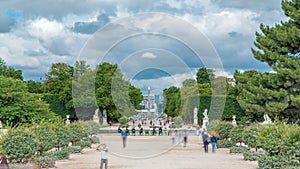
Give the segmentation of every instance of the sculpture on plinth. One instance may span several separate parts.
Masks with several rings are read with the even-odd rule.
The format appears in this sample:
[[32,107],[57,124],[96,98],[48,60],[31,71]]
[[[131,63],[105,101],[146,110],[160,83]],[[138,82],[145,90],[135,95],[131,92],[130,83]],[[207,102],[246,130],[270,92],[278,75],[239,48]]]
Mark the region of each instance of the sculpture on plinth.
[[96,108],[95,113],[93,116],[93,121],[97,123],[98,125],[99,123],[99,109],[97,109]]
[[2,124],[1,120],[0,123],[0,129],[3,127]]
[[193,125],[198,125],[198,110],[196,106],[194,109],[194,120]]
[[264,120],[266,120],[262,123],[265,124],[272,124],[272,120],[271,119],[266,112],[264,115]]
[[237,126],[236,119],[236,115],[233,115],[232,119],[233,117],[232,124],[232,125]]
[[69,121],[70,115],[66,115],[66,124],[70,124],[70,119]]
[[202,128],[205,129],[207,128],[205,127],[207,127],[209,123],[209,119],[207,113],[207,109],[205,109],[203,113],[204,118],[203,119]]
[[103,125],[108,125],[107,118],[107,114],[105,108],[103,111],[102,124]]

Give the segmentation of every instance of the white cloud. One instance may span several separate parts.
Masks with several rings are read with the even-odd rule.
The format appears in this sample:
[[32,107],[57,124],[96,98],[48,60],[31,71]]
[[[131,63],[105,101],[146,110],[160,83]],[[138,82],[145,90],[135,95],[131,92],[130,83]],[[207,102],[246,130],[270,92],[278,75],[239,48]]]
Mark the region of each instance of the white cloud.
[[150,52],[147,52],[143,53],[141,57],[144,58],[153,59],[157,58],[157,56]]

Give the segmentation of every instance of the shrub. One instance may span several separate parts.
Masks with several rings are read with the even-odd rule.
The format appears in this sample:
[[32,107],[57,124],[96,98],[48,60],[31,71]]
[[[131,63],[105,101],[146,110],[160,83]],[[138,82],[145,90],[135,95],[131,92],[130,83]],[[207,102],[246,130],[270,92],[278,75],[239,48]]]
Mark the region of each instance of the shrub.
[[53,156],[49,155],[44,155],[46,156],[38,156],[33,158],[32,161],[36,164],[41,168],[51,168],[55,167],[55,158]]
[[7,135],[3,138],[2,143],[2,147],[4,151],[4,152],[8,157],[8,159],[12,162],[25,162],[29,160],[36,152],[37,151],[36,146],[37,144],[34,138],[34,135],[28,129],[19,127],[20,128],[13,128],[9,130]]
[[257,161],[260,157],[264,155],[264,152],[260,151],[255,151],[247,150],[249,151],[244,151],[243,154],[244,160],[249,161]]
[[212,120],[209,122],[209,126],[208,124],[207,129],[208,133],[215,132],[216,132],[217,127],[220,122],[220,120]]
[[240,143],[240,146],[243,141],[242,139],[243,137],[243,128],[239,126],[236,126],[232,128],[229,135],[230,139],[236,144],[236,143]]
[[51,150],[54,146],[55,148],[56,137],[55,133],[50,125],[51,124],[42,123],[41,124],[33,126],[32,129],[34,136],[34,138],[36,142],[37,152],[38,150],[39,154],[43,154],[45,152]]
[[125,116],[121,116],[123,117],[119,118],[119,120],[118,120],[120,124],[121,127],[123,128],[127,128],[128,126],[128,118]]
[[87,135],[90,136],[94,135],[98,133],[99,133],[99,131],[100,125],[97,123],[93,121],[83,121],[79,123],[81,124],[81,125],[84,129]]
[[86,137],[87,137],[87,135],[84,129],[81,125],[80,123],[74,122],[76,123],[72,123],[68,125],[70,133],[70,142],[74,143],[79,141]]
[[100,141],[99,137],[94,136],[90,138],[92,139],[91,140],[93,144],[98,143],[100,143]]
[[179,117],[175,117],[174,120],[174,124],[176,128],[181,128],[182,127],[183,119],[182,118],[178,116]]
[[218,133],[220,139],[227,139],[229,138],[229,134],[231,130],[233,127],[233,125],[229,122],[223,122],[225,121],[221,122],[217,125],[216,129]]
[[70,153],[65,149],[62,150],[49,152],[51,153],[50,154],[54,157],[56,157],[53,159],[58,160],[69,159],[69,157]]
[[229,148],[234,146],[234,143],[230,140],[219,140],[217,143],[217,147],[220,148]]
[[56,147],[59,149],[63,147],[69,146],[68,145],[71,140],[69,127],[65,125],[59,124],[57,124],[54,129],[55,135],[56,135],[55,146]]
[[245,151],[249,151],[250,149],[250,148],[242,146],[234,146],[230,148],[230,153],[244,153]]
[[82,148],[80,149],[87,148],[91,148],[92,140],[89,138],[85,138],[79,141],[74,143],[74,146],[79,146]]
[[259,131],[260,133],[259,126],[257,125],[253,125],[255,126],[248,126],[244,128],[243,135],[243,140],[245,144],[252,148],[255,148],[256,150],[261,147],[261,146],[259,142],[258,135],[259,137]]

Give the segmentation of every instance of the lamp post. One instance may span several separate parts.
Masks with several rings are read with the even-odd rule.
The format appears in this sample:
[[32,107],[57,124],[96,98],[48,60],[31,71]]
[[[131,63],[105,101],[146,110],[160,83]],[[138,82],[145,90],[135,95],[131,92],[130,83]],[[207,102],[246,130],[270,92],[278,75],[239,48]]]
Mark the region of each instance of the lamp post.
[[150,86],[148,86],[148,116],[150,116]]

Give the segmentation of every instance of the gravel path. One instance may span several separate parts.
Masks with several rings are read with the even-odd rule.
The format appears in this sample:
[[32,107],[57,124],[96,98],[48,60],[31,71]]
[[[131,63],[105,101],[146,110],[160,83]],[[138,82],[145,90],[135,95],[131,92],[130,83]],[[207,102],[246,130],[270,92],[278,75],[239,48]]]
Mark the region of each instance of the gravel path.
[[[111,136],[107,136],[99,135],[101,142],[106,142],[109,148],[108,161],[108,168],[111,169],[236,169],[240,168],[247,169],[255,169],[258,167],[257,162],[244,161],[241,154],[229,154],[229,149],[217,149],[217,151],[214,155],[210,150],[209,153],[205,153],[200,142],[202,141],[196,136],[189,136],[187,146],[183,147],[182,143],[173,146],[171,142],[171,136],[129,136],[127,142],[127,148],[122,148],[121,138],[119,135]],[[95,150],[95,144],[92,149],[84,149],[81,154],[72,154],[69,160],[56,161],[56,168],[61,169],[99,169],[100,157],[100,153]]]

